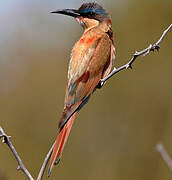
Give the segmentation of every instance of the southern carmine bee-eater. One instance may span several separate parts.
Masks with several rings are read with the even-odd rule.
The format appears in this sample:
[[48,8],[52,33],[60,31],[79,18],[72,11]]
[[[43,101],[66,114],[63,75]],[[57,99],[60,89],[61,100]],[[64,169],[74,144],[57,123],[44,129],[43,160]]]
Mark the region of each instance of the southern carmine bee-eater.
[[71,54],[71,58],[69,64],[65,98],[64,109],[60,121],[58,125],[59,131],[55,144],[51,157],[50,162],[50,166],[48,172],[49,176],[54,165],[58,163],[62,155],[63,150],[73,124],[75,118],[77,113],[81,108],[88,100],[90,96],[98,86],[100,80],[109,74],[111,70],[115,56],[115,51],[113,39],[113,34],[111,26],[111,20],[110,16],[99,4],[90,2],[92,3],[85,3],[78,9],[68,9],[58,10],[51,13],[56,13],[70,16],[76,19],[81,26],[82,26],[84,30],[83,34],[79,40],[74,46]]

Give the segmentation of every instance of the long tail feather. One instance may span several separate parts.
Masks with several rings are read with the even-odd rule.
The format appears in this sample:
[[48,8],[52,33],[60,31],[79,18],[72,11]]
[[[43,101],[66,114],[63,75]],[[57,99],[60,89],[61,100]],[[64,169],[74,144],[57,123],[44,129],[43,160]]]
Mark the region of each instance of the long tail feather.
[[53,166],[59,162],[63,152],[64,147],[69,136],[70,131],[72,127],[74,121],[76,117],[76,111],[65,125],[58,135],[56,141],[51,157],[50,162],[50,166],[48,170],[48,176],[50,176]]

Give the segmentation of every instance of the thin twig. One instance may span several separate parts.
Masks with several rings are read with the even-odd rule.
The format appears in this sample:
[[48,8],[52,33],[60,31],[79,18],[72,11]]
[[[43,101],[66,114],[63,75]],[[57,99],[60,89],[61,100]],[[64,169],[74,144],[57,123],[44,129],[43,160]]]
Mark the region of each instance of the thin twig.
[[[138,52],[138,51],[135,52],[130,60],[127,64],[123,65],[116,69],[115,67],[109,74],[110,75],[108,75],[103,79],[101,79],[97,87],[95,88],[102,88],[106,81],[112,77],[112,76],[116,74],[122,70],[130,68],[132,69],[132,65],[136,59],[138,57],[142,55],[146,56],[147,55],[152,51],[157,50],[161,49],[160,48],[160,45],[159,45],[162,41],[167,33],[172,27],[172,24],[170,24],[167,29],[163,32],[159,40],[155,43],[153,45],[151,44],[146,48],[141,51]],[[72,112],[73,113],[69,115],[67,119],[63,122],[62,127],[61,126],[60,131],[65,125],[73,114],[79,109],[80,109],[80,107],[76,108],[76,110]],[[88,102],[89,97],[84,100],[83,101],[81,105],[81,108]],[[93,92],[94,94],[94,91]]]
[[160,44],[169,30],[172,28],[172,24],[171,23],[168,27],[163,33],[158,41],[152,45],[151,43],[147,48],[146,48],[141,51],[136,51],[133,55],[129,62],[126,64],[116,69],[115,67],[112,71],[112,72],[103,79],[101,80],[99,84],[102,85],[99,87],[102,87],[106,81],[112,77],[114,75],[122,70],[130,68],[132,68],[132,66],[133,62],[137,59],[136,58],[142,55],[146,56],[147,55],[152,51],[157,50],[161,49],[160,48]]
[[41,168],[39,174],[37,178],[37,180],[42,180],[42,178],[43,176],[47,165],[51,155],[55,144],[55,141],[54,144],[53,144],[45,158],[45,159]]
[[171,171],[172,171],[172,160],[167,151],[163,144],[159,143],[158,145],[157,143],[156,149],[161,155],[163,159]]
[[4,131],[0,125],[0,138],[3,138],[2,143],[6,143],[12,152],[16,159],[18,163],[17,171],[18,170],[24,171],[23,172],[27,177],[29,180],[34,180],[30,173],[29,172],[24,165],[21,159],[15,149],[10,140],[10,136],[7,136],[5,132]]

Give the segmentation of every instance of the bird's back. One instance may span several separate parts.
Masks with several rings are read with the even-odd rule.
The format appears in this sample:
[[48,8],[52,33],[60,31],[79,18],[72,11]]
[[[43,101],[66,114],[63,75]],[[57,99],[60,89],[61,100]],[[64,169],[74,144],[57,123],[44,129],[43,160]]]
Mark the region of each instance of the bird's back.
[[67,91],[65,105],[70,106],[86,97],[90,92],[92,92],[98,83],[102,76],[103,70],[105,66],[105,65],[109,60],[111,53],[111,46],[112,42],[110,38],[107,33],[104,32],[95,28],[93,28],[86,31],[84,33],[78,42],[74,46],[69,64],[68,75]]

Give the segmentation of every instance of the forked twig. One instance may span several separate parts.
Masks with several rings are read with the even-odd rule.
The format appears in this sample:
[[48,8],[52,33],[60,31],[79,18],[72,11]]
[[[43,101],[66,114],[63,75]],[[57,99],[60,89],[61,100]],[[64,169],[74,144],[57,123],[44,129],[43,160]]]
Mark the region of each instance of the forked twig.
[[[10,140],[10,136],[7,136],[7,135],[4,131],[0,125],[0,138],[3,138],[2,143],[6,143],[9,147],[12,152],[18,163],[17,171],[18,170],[19,170],[23,171],[25,175],[26,175],[29,180],[34,180],[34,179],[24,165],[16,150],[15,149]],[[55,143],[54,143],[50,149],[44,160],[43,164],[42,165],[40,171],[38,175],[37,180],[42,180],[43,175],[45,171],[45,169],[49,160],[50,157]]]
[[26,175],[29,180],[34,180],[30,173],[29,172],[24,165],[16,150],[15,149],[10,140],[10,136],[7,136],[7,135],[4,131],[0,125],[0,138],[3,138],[2,143],[3,143],[7,144],[10,149],[12,152],[18,163],[17,171],[18,170],[19,170],[23,171],[25,175]]

